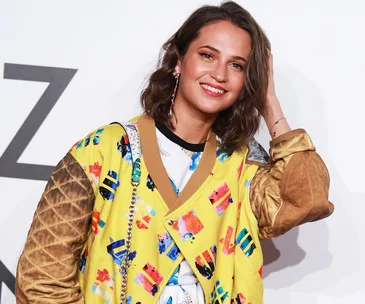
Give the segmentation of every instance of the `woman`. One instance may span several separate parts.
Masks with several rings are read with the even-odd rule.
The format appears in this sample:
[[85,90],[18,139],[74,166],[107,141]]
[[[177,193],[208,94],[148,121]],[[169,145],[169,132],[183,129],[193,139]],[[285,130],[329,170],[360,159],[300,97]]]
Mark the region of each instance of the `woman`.
[[[132,120],[133,126],[108,125],[96,130],[77,143],[56,167],[40,200],[17,270],[16,293],[18,303],[262,303],[262,253],[259,240],[281,235],[296,225],[325,218],[333,212],[333,206],[328,200],[329,176],[326,168],[304,129],[291,130],[275,94],[269,41],[250,14],[234,2],[227,2],[219,6],[204,6],[193,13],[176,33],[164,44],[161,64],[151,76],[141,98],[144,114]],[[273,139],[270,143],[270,159],[253,138],[262,115]],[[133,156],[141,148],[142,156],[136,160]],[[127,128],[139,132],[126,134]]]

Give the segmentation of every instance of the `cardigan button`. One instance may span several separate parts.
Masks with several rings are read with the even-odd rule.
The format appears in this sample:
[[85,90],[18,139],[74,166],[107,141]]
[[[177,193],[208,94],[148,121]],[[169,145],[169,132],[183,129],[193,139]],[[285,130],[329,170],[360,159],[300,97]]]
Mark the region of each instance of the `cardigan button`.
[[172,220],[168,220],[167,223],[170,227],[171,226],[174,224],[174,221]]

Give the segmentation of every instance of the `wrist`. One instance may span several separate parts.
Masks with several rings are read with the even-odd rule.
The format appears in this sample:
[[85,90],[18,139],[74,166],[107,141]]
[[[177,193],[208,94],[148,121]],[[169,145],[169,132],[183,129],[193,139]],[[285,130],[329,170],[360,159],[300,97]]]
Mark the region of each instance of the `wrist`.
[[261,112],[261,114],[263,117],[266,123],[268,128],[269,128],[279,119],[284,116],[284,114],[280,104],[277,98],[273,97],[275,98],[269,99],[267,99],[265,106]]
[[267,96],[265,106],[261,112],[267,126],[269,132],[272,138],[275,138],[284,133],[291,130],[291,129],[281,107],[280,103],[276,96]]

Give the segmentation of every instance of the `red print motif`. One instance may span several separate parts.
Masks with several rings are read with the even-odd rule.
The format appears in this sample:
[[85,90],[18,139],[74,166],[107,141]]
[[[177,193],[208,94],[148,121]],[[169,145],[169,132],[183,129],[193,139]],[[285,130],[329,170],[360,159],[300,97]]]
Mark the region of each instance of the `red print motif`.
[[174,230],[176,230],[184,241],[189,240],[194,240],[196,235],[205,227],[203,225],[193,210],[190,210],[189,212],[184,215],[180,218],[177,219],[177,221],[173,221],[172,226]]
[[89,165],[89,168],[90,174],[94,175],[96,177],[100,177],[100,173],[102,168],[103,167],[99,165],[98,162],[96,162],[92,165]]

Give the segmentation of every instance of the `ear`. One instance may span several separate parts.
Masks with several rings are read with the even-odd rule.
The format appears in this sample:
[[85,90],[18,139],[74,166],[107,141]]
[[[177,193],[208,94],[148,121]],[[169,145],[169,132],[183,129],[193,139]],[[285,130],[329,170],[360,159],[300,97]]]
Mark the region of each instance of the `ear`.
[[180,58],[177,63],[176,68],[175,66],[175,71],[179,74],[181,74],[181,60],[182,62],[181,58]]

